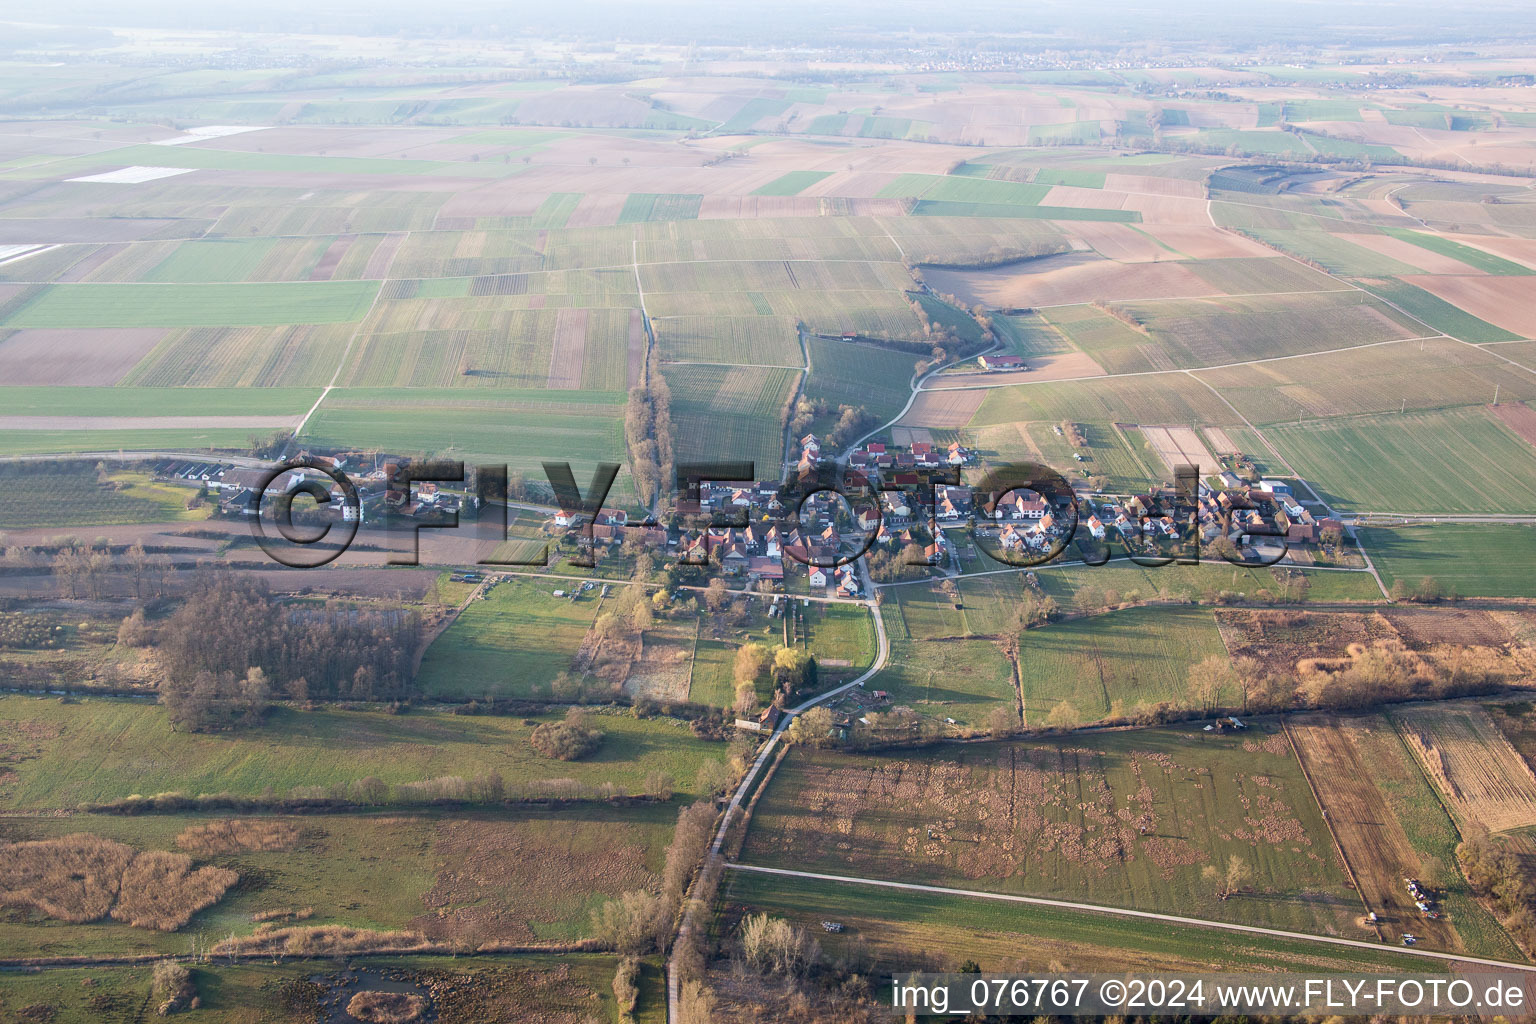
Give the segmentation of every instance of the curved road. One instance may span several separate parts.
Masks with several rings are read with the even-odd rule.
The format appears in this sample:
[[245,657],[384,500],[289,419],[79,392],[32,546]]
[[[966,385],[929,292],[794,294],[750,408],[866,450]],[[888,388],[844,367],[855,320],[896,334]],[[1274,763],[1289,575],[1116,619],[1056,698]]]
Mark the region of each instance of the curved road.
[[[723,814],[700,876],[719,860],[727,831],[741,807],[745,796],[778,744],[782,735],[795,716],[827,700],[841,695],[871,679],[885,667],[889,653],[889,642],[877,601],[872,597],[862,602],[873,614],[877,638],[877,654],[870,668],[853,680],[818,695],[788,710],[769,739],[761,748],[753,764],[734,793]],[[696,891],[689,899],[667,965],[667,1020],[674,1023],[678,1018],[679,984],[676,967],[676,950],[691,930],[695,914],[706,909]],[[865,588],[874,593],[868,579],[866,570]]]

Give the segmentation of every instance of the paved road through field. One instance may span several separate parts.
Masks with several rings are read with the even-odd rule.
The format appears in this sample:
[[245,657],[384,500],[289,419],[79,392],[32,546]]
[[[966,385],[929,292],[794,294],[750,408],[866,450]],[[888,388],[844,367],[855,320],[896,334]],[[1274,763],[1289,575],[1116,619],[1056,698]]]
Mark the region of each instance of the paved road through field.
[[[889,642],[877,602],[873,596],[860,603],[868,607],[873,615],[877,636],[877,654],[870,668],[853,680],[818,695],[788,710],[769,739],[761,748],[753,764],[734,793],[722,817],[700,876],[719,860],[728,828],[739,811],[745,796],[780,741],[783,733],[795,716],[825,701],[841,695],[861,685],[884,668],[889,654]],[[668,1022],[678,1020],[679,984],[676,967],[676,950],[691,931],[695,915],[708,911],[696,894],[691,896],[673,945],[674,951],[667,964]],[[866,593],[875,594],[867,573],[867,569],[861,565]]]

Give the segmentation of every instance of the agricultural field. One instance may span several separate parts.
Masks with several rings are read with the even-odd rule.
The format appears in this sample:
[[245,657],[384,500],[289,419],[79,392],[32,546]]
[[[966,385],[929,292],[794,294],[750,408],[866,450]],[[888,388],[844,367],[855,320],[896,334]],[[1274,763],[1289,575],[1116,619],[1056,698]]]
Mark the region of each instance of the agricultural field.
[[1536,598],[1536,583],[1528,569],[1536,558],[1536,530],[1525,526],[1484,523],[1389,528],[1372,528],[1362,531],[1362,540],[1388,588],[1400,581],[1410,589],[1426,578],[1433,579],[1443,592],[1468,597]]
[[830,176],[832,172],[824,171],[791,171],[756,189],[750,194],[765,196],[794,196]]
[[362,319],[378,289],[378,281],[335,282],[207,284],[58,284],[46,288],[31,301],[7,312],[0,320],[0,326],[34,328],[165,327],[318,324],[352,322]]
[[1158,352],[1180,368],[1192,368],[1370,344],[1422,336],[1423,327],[1362,292],[1321,292],[1298,295],[1115,303],[1115,307],[1137,323]]
[[1432,782],[1446,800],[1458,822],[1502,834],[1536,826],[1536,776],[1483,710],[1474,705],[1463,704],[1392,712],[1394,724]]
[[786,368],[772,368],[669,364],[662,369],[672,394],[671,415],[674,426],[674,451],[677,461],[753,460],[757,476],[774,476],[784,457],[784,420],[800,371]]
[[1079,423],[1078,427],[1087,440],[1086,446],[1073,446],[1064,434],[1057,435],[1060,423],[1034,422],[1016,422],[969,429],[962,432],[968,446],[978,453],[983,470],[1009,463],[1039,462],[1049,466],[1070,480],[1075,477],[1103,477],[1104,489],[1119,493],[1131,492],[1145,487],[1164,474],[1162,468],[1144,446],[1144,439],[1139,432],[1128,433],[1111,423]]
[[[228,55],[142,11],[132,31],[21,26],[0,82],[0,535],[0,871],[9,882],[0,957],[184,954],[296,928],[292,953],[192,962],[199,1019],[242,1024],[395,1017],[346,1010],[352,992],[374,982],[432,1000],[418,1020],[629,1024],[849,1020],[836,1000],[916,967],[1438,971],[1397,946],[1525,960],[1458,871],[1456,844],[1484,826],[1528,865],[1536,854],[1536,714],[1513,695],[1332,712],[1329,678],[1371,646],[1521,685],[1536,649],[1536,527],[1511,521],[1536,510],[1535,106],[1521,90],[1524,21],[1458,8],[1455,47],[1368,10],[1348,46],[1283,23],[1096,68],[1104,27],[1068,10],[1049,37],[968,50],[935,10],[890,31],[807,10],[793,39],[747,31],[724,6],[701,26],[616,12],[612,41],[582,30],[516,38],[407,16],[387,37],[245,31]],[[706,580],[619,543],[590,572],[554,533],[543,462],[566,459],[583,489],[599,462],[622,466],[605,504],[640,515],[678,511],[670,493],[641,496],[625,465],[654,441],[659,463],[753,461],[758,479],[788,477],[806,429],[842,457],[841,406],[863,407],[872,438],[968,447],[967,481],[1014,462],[1054,466],[1102,520],[1188,459],[1289,481],[1314,512],[1358,521],[1359,550],[1301,547],[1272,569],[1223,562],[1140,566],[1112,539],[1106,565],[1083,565],[1081,548],[1029,571],[1006,571],[956,526],[957,572],[880,585],[870,602],[823,600],[793,563],[774,617],[766,594],[704,601]],[[391,568],[376,515],[344,564],[309,574],[273,567],[240,522],[144,468],[156,460],[287,458],[305,452],[368,467],[436,460],[507,468],[521,479],[508,533],[427,531],[424,569]],[[428,626],[410,701],[264,700],[260,677],[180,675],[209,566],[262,580],[300,616],[320,607],[418,609]],[[749,642],[813,654],[817,681],[796,703],[870,672],[834,709],[854,712],[850,735],[785,744],[755,790],[732,777],[764,737],[730,727],[736,654]],[[0,1019],[68,1024],[170,1015],[145,963],[0,974]],[[1319,702],[1280,720],[1093,728],[1246,699],[1198,684],[1239,657],[1276,670],[1256,686]],[[731,795],[754,801],[731,829],[719,900],[686,909],[704,963],[696,976],[675,905],[638,902],[686,886],[668,844],[698,862]],[[740,918],[764,911],[806,928],[824,954],[804,979],[767,978],[737,952]],[[1096,913],[1095,905],[1366,940],[1353,948]],[[407,948],[401,956],[313,959],[353,928]],[[602,740],[570,762],[548,750],[571,704]],[[547,544],[553,556],[482,584],[449,581],[476,558],[529,557]],[[1076,909],[872,886],[879,879],[1085,903]],[[638,632],[600,616],[666,587],[653,622]],[[641,948],[638,1009],[623,1014],[618,951]],[[923,747],[860,748],[910,711]],[[668,1014],[663,969],[676,947],[685,1004]],[[753,874],[753,865],[860,877],[866,884]],[[592,915],[628,892],[630,936]],[[1414,909],[1404,876],[1433,888],[1441,919]],[[1143,47],[1145,11],[1109,28]],[[1027,365],[996,373],[976,360],[1005,352]],[[65,840],[95,859],[65,873]],[[90,544],[92,576],[60,548]],[[70,888],[50,910],[43,876]]]
[[824,399],[833,405],[861,405],[883,421],[895,416],[905,405],[911,393],[909,387],[916,359],[913,354],[865,344],[809,336],[805,339],[810,368],[804,387],[806,397],[813,399]]
[[1200,424],[1226,427],[1240,425],[1242,420],[1219,397],[1189,375],[1177,373],[1131,377],[1025,384],[988,390],[970,422],[972,428],[1022,421],[1108,423]]
[[[1510,937],[1471,895],[1456,865],[1454,849],[1461,837],[1392,721],[1382,714],[1356,717],[1312,716],[1291,722],[1288,728],[1327,815],[1327,822],[1358,883],[1358,905],[1379,914],[1381,935],[1392,941],[1406,931],[1419,937],[1425,946],[1501,958],[1520,958]],[[1430,921],[1415,909],[1403,878],[1416,878],[1435,893],[1443,917]]]
[[[472,391],[461,389],[340,389],[332,392],[307,423],[302,438],[316,445],[351,446],[507,465],[542,479],[541,462],[553,455],[569,460],[578,479],[588,479],[597,461],[624,461],[622,392]],[[622,474],[616,489],[627,485],[627,474]]]
[[208,509],[189,510],[186,503],[197,494],[194,488],[155,482],[148,474],[125,471],[100,473],[92,462],[14,464],[0,466],[0,522],[8,528],[98,526],[128,523],[205,519]]
[[8,774],[0,788],[0,803],[11,809],[67,808],[166,792],[260,795],[269,788],[281,797],[300,787],[346,786],[371,775],[392,786],[455,775],[468,779],[488,771],[500,771],[509,787],[553,779],[570,779],[594,787],[606,782],[638,791],[650,771],[671,775],[680,793],[687,792],[703,759],[721,756],[721,748],[694,738],[683,723],[664,719],[638,720],[627,714],[601,715],[604,743],[593,756],[578,762],[557,761],[536,753],[526,740],[531,728],[522,719],[426,712],[397,716],[377,711],[273,709],[260,728],[231,736],[173,731],[163,708],[142,703],[99,699],[63,706],[54,699],[12,695],[0,698],[0,731],[7,739]]
[[1497,512],[1524,513],[1536,506],[1536,449],[1510,431],[1485,409],[1459,409],[1436,412],[1315,420],[1300,424],[1276,424],[1265,428],[1265,435],[1329,504],[1339,509],[1402,512]]
[[[757,806],[740,860],[750,864],[1050,897],[1356,936],[1359,909],[1304,778],[1277,726],[1264,725],[1245,736],[1203,734],[1193,726],[1050,741],[993,742],[874,756],[796,750],[781,764]],[[1224,863],[1235,853],[1253,868],[1252,899],[1221,900],[1200,867]]]
[[1514,402],[1536,397],[1536,377],[1485,350],[1442,338],[1371,346],[1366,349],[1300,357],[1198,372],[1197,377],[1214,387],[1252,422],[1262,424],[1407,410],[1408,406],[1421,410],[1486,404],[1498,393]]

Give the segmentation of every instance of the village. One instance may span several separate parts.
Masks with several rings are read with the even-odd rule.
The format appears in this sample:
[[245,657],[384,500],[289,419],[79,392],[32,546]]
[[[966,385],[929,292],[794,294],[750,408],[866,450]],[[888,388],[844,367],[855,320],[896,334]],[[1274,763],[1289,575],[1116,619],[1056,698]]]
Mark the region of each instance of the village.
[[[1007,490],[979,491],[961,481],[963,472],[978,477],[993,467],[965,445],[916,442],[905,446],[873,439],[836,459],[825,457],[821,440],[809,433],[796,442],[799,458],[787,481],[703,481],[675,498],[669,516],[650,520],[622,507],[603,507],[591,514],[561,508],[544,492],[500,499],[540,518],[542,535],[564,541],[589,560],[638,549],[681,566],[706,567],[759,593],[792,592],[847,599],[866,598],[868,585],[1078,559],[1096,565],[1115,555],[1184,561],[1213,556],[1248,564],[1271,564],[1286,556],[1307,564],[1343,547],[1344,523],[1309,510],[1284,479],[1245,480],[1226,467],[1191,486],[1158,486],[1136,494],[1088,493],[1082,483],[1023,481]],[[299,467],[283,473],[216,462],[161,460],[147,466],[157,478],[196,487],[225,519],[283,515],[283,495],[328,493],[330,502],[292,502],[294,522],[346,521],[367,528],[395,529],[406,523],[444,527],[479,518],[489,498],[473,481],[405,480],[422,470],[399,456],[302,452]],[[355,493],[348,497],[338,479],[349,481]]]

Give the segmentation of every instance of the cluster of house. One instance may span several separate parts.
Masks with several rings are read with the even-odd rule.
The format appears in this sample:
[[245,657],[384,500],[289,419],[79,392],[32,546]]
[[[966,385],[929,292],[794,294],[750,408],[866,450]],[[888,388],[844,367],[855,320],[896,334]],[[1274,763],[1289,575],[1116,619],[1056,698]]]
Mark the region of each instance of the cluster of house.
[[[1251,487],[1228,472],[1219,477],[1224,489],[1215,490],[1202,485],[1194,502],[1195,524],[1201,544],[1225,537],[1240,547],[1276,543],[1283,537],[1287,544],[1316,543],[1330,530],[1342,533],[1343,525],[1339,519],[1315,516],[1293,495],[1291,487],[1282,481],[1266,480]],[[1151,548],[1161,541],[1189,540],[1188,501],[1167,491],[1134,496],[1117,505],[1105,504],[1083,522],[1094,539],[1104,540],[1112,530],[1127,544],[1140,543]]]
[[[936,470],[966,465],[975,461],[974,453],[958,442],[941,447],[929,442],[914,442],[908,450],[881,442],[871,442],[849,454],[848,465],[873,482],[887,482],[900,487],[909,481],[902,479],[904,474],[911,474],[910,483],[915,486],[920,478],[917,474],[923,470]],[[820,458],[821,448],[814,434],[801,439],[801,471],[813,466]]]
[[1229,472],[1223,472],[1218,478],[1224,489],[1213,493],[1202,490],[1200,520],[1203,540],[1218,536],[1225,522],[1227,535],[1236,541],[1244,534],[1255,536],[1283,536],[1288,544],[1315,544],[1322,540],[1325,533],[1343,534],[1343,522],[1335,518],[1314,516],[1294,495],[1291,486],[1283,481],[1265,479],[1256,485],[1248,485]]
[[[216,462],[185,462],[168,460],[152,463],[150,468],[155,478],[203,485],[225,515],[253,517],[263,513],[272,514],[276,506],[266,499],[313,488],[317,483],[327,491],[346,519],[360,521],[365,517],[368,504],[382,502],[389,472],[382,466],[365,472],[356,467],[348,467],[346,457],[313,456],[305,451],[299,456],[319,468],[300,468],[280,473],[269,469],[240,467]],[[345,502],[341,488],[326,471],[346,471],[356,488],[359,500],[356,504]]]
[[[275,514],[276,504],[267,499],[314,488],[317,484],[327,492],[342,519],[361,522],[380,517],[383,512],[420,518],[458,512],[465,498],[431,480],[414,483],[409,489],[390,487],[400,463],[374,458],[365,463],[353,463],[348,455],[318,455],[303,451],[295,459],[309,464],[281,472],[268,468],[248,468],[219,463],[162,461],[152,464],[151,469],[157,478],[203,484],[224,514],[241,518]],[[354,487],[357,501],[349,501],[337,478],[343,475]]]

